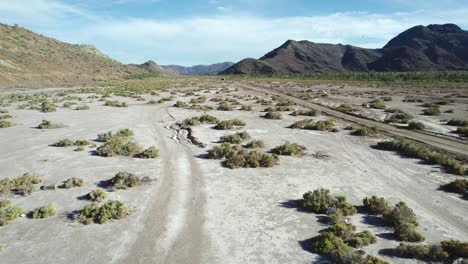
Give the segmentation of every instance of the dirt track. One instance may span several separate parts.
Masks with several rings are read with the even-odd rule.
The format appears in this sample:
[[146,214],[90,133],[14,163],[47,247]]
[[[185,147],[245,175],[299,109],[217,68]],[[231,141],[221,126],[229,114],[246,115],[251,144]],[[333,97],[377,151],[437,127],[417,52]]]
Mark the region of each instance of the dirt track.
[[464,160],[468,160],[468,142],[461,140],[452,138],[442,137],[423,132],[418,132],[407,130],[397,128],[391,125],[351,115],[304,100],[262,87],[258,85],[249,84],[245,83],[237,83],[236,86],[249,90],[265,93],[272,95],[280,95],[295,102],[300,105],[307,107],[314,108],[330,116],[361,125],[378,128],[385,133],[398,138],[408,139],[427,144],[435,148],[454,155]]

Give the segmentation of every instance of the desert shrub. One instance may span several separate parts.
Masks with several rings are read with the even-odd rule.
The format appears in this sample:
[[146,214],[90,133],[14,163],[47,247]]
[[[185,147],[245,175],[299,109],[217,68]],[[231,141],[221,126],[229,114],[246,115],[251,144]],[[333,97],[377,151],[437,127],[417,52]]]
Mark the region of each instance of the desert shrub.
[[188,104],[184,102],[180,101],[177,101],[173,106],[177,108],[184,108],[188,106]]
[[245,126],[246,124],[245,122],[238,119],[235,119],[231,120],[227,120],[219,121],[215,127],[214,127],[215,129],[224,130],[228,130],[234,127],[239,126]]
[[199,117],[199,122],[206,124],[216,124],[218,121],[219,120],[215,117],[211,115],[208,114],[204,114]]
[[56,106],[54,104],[47,102],[43,102],[40,107],[40,111],[45,113],[49,112],[53,112],[56,111]]
[[334,124],[335,120],[333,119],[329,119],[325,121],[321,121],[313,122],[314,121],[310,119],[306,119],[304,120],[298,121],[291,125],[290,128],[301,129],[313,130],[326,131],[332,131],[335,129]]
[[302,207],[315,213],[324,213],[328,208],[332,202],[333,198],[331,195],[329,190],[327,189],[320,188],[313,191],[306,192],[303,196],[303,200],[301,200],[301,207]]
[[458,119],[450,119],[447,123],[447,125],[456,126],[462,126],[460,127],[468,126],[468,120]]
[[14,124],[13,123],[9,121],[1,120],[0,123],[0,128],[5,128],[12,127]]
[[221,102],[218,106],[217,110],[224,111],[233,111],[233,107],[229,104],[225,102]]
[[253,110],[252,106],[248,105],[242,105],[240,109],[238,110],[243,111],[251,111]]
[[231,151],[226,154],[226,158],[225,165],[231,169],[240,168],[255,168],[262,167],[266,168],[268,167],[272,167],[278,163],[278,157],[275,155],[273,155],[262,153],[256,150],[249,151],[242,149],[238,151]]
[[342,239],[330,232],[324,232],[311,239],[311,251],[318,254],[325,255],[331,254],[333,251],[337,256],[349,253],[352,251],[350,247],[346,245]]
[[295,143],[289,144],[291,143],[287,143],[276,147],[271,150],[271,152],[275,154],[280,155],[294,156],[302,154],[306,149],[306,147]]
[[101,142],[106,142],[108,141],[113,137],[112,132],[109,131],[109,132],[98,134],[98,141]]
[[90,200],[94,202],[99,202],[103,201],[106,197],[106,192],[101,189],[96,189],[92,191],[85,195],[85,198]]
[[373,196],[370,198],[367,197],[363,199],[364,208],[369,214],[376,215],[381,215],[388,211],[389,211],[390,207],[387,202],[383,197],[379,197]]
[[257,148],[261,148],[265,147],[265,145],[263,141],[261,140],[252,140],[243,147],[253,149]]
[[330,207],[335,209],[335,210],[339,212],[345,216],[354,215],[357,211],[357,209],[352,205],[348,203],[346,197],[344,196],[337,196],[333,198],[330,204]]
[[356,230],[356,226],[352,224],[348,223],[336,223],[329,227],[329,228],[325,231],[330,232],[339,237],[345,241],[350,239],[353,237],[354,233]]
[[238,145],[232,145],[228,143],[223,143],[212,148],[214,149],[208,150],[208,158],[211,159],[221,159],[225,157],[227,153],[232,152],[232,151],[236,152],[241,150],[241,147]]
[[192,104],[202,104],[206,102],[207,98],[204,96],[199,96],[201,97],[193,98],[191,99],[189,103]]
[[384,101],[392,101],[392,97],[388,96],[384,96],[384,97],[379,98]]
[[401,243],[398,247],[393,250],[394,255],[403,258],[412,258],[426,261],[431,262],[442,262],[446,261],[448,257],[448,253],[444,251],[440,246],[434,246],[430,247],[426,245],[417,245]]
[[231,143],[234,144],[239,144],[246,140],[250,139],[250,135],[245,131],[241,132],[237,132],[234,134],[227,135],[223,136],[220,138],[221,142]]
[[351,238],[347,239],[346,242],[349,245],[355,248],[361,248],[377,242],[377,239],[370,231],[366,230],[361,232],[353,234],[352,234]]
[[51,129],[60,128],[61,126],[57,124],[55,124],[50,121],[46,120],[42,120],[41,124],[38,125],[38,128],[41,129]]
[[443,189],[447,191],[462,194],[468,191],[468,180],[464,179],[458,179],[456,180],[451,182],[447,184],[442,186]]
[[396,140],[392,141],[381,141],[374,147],[381,150],[396,151],[400,154],[407,157],[413,158],[417,158],[421,159],[429,164],[438,164],[444,167],[448,171],[454,174],[464,175],[466,171],[464,167],[459,161],[452,159],[445,155],[432,151],[426,147],[422,146],[418,146],[415,142],[406,140]]
[[129,137],[134,136],[134,132],[130,129],[127,128],[119,130],[116,134],[116,136],[120,136]]
[[42,218],[46,218],[56,214],[56,210],[53,206],[53,205],[49,203],[49,204],[46,205],[35,209],[29,212],[28,215],[29,218],[37,219]]
[[413,119],[413,116],[405,112],[400,110],[399,112],[392,114],[391,118],[390,118],[389,122],[394,123],[406,124],[410,122],[411,119]]
[[89,106],[85,105],[80,105],[82,106],[78,106],[74,109],[77,110],[81,110],[81,111],[85,110],[89,110],[91,108]]
[[452,259],[457,258],[468,258],[468,242],[464,242],[457,240],[450,240],[448,241],[442,241],[441,244],[443,250],[447,252]]
[[399,224],[394,227],[394,234],[396,238],[400,241],[413,242],[417,242],[424,241],[425,239],[423,235],[416,231],[416,225],[411,223],[405,222]]
[[75,102],[64,102],[63,105],[64,108],[70,108],[72,106],[78,104]]
[[383,101],[379,100],[374,100],[368,103],[369,107],[370,107],[374,109],[385,109],[386,107],[385,103]]
[[351,135],[358,136],[373,136],[378,134],[379,133],[379,129],[376,127],[363,127],[365,128],[361,128],[357,129],[351,133]]
[[63,139],[59,141],[58,142],[53,144],[52,146],[59,147],[69,147],[74,145],[74,142],[72,140],[68,139]]
[[119,172],[112,178],[107,181],[107,185],[113,189],[124,189],[131,188],[137,186],[140,182],[139,178],[135,175],[134,174],[129,172],[128,172],[123,171]]
[[40,183],[41,179],[36,175],[30,173],[26,173],[21,176],[17,178],[12,180],[12,181],[9,185],[11,189],[10,190],[11,192],[24,196],[29,195],[34,191],[35,187],[35,185]]
[[297,110],[293,111],[290,115],[295,116],[316,116],[320,115],[320,111],[315,109],[311,109],[309,110]]
[[77,215],[77,220],[82,223],[85,224],[97,223],[102,224],[106,223],[111,220],[116,220],[125,218],[129,214],[129,210],[127,206],[123,203],[115,200],[111,200],[100,206],[96,201],[89,205],[86,205]]
[[63,182],[63,183],[60,187],[60,188],[64,188],[68,189],[76,187],[80,187],[84,185],[84,180],[80,178],[76,177],[72,177]]
[[431,106],[423,110],[423,114],[425,115],[432,116],[440,115],[440,107],[437,105],[433,105],[435,106]]
[[0,200],[0,226],[3,226],[8,224],[23,214],[23,210],[20,208],[11,204],[12,203],[8,200]]
[[360,110],[356,107],[351,105],[343,104],[336,109],[339,111],[351,113],[353,112],[357,112]]
[[190,117],[192,118],[187,118],[183,121],[185,125],[192,126],[197,126],[199,123],[199,118],[197,117]]
[[266,119],[281,119],[282,117],[281,118],[281,113],[276,111],[272,111],[270,112],[265,113],[265,115],[261,116]]
[[425,129],[425,125],[423,123],[415,121],[413,121],[408,124],[408,129],[413,130],[423,130]]
[[292,106],[297,104],[295,102],[288,99],[283,99],[285,100],[281,100],[275,105],[279,107]]
[[[464,126],[466,127],[458,127],[456,131],[454,133],[461,135],[465,137],[468,137],[468,126]],[[1,123],[0,126],[1,128]]]
[[0,115],[0,120],[4,120],[14,118],[10,115]]
[[5,114],[9,113],[8,110],[4,109],[0,109],[0,114]]
[[74,142],[74,146],[87,146],[91,144],[91,142],[87,140],[77,140]]
[[81,152],[85,150],[86,149],[82,146],[79,146],[73,151],[77,152]]
[[112,101],[106,101],[104,105],[106,106],[115,107],[128,107],[127,103],[126,102]]
[[364,253],[360,251],[350,252],[352,251],[346,252],[342,252],[332,251],[329,255],[330,258],[332,263],[341,264],[388,264],[390,263],[386,262],[379,258],[372,255],[364,255]]
[[400,202],[394,206],[392,210],[387,210],[389,211],[384,212],[383,217],[384,221],[389,225],[393,226],[397,226],[405,223],[409,223],[414,225],[416,226],[418,225],[414,211],[410,208],[404,202]]
[[109,157],[113,157],[118,155],[125,156],[133,156],[137,154],[141,151],[141,147],[135,143],[129,142],[127,138],[122,136],[114,136],[108,139],[106,143],[96,149],[96,153],[98,156]]
[[159,149],[154,146],[152,146],[139,153],[139,157],[145,159],[153,159],[159,157]]

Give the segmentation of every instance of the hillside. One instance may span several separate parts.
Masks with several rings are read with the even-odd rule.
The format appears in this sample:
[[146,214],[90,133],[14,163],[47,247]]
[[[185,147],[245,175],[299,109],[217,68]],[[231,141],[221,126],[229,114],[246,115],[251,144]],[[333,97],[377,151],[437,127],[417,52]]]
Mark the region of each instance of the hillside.
[[125,65],[110,58],[96,49],[95,47],[87,45],[74,45],[65,43],[40,35],[21,27],[0,24],[0,87],[37,87],[80,84],[101,80],[113,79],[135,74],[143,74],[148,72],[144,69],[129,65]]
[[451,23],[443,25],[416,26],[398,35],[381,49],[366,49],[349,45],[335,44],[322,44],[305,41],[297,41],[289,40],[279,47],[257,60],[253,59],[246,59],[225,70],[222,74],[266,74],[277,73],[281,74],[300,73],[333,72],[356,72],[377,71],[381,72],[392,71],[396,72],[405,71],[467,70],[468,70],[468,32]]
[[190,67],[181,66],[177,65],[169,65],[161,66],[165,69],[171,72],[182,75],[215,75],[225,70],[235,64],[231,62],[222,62],[224,63],[220,63],[208,65],[198,65]]

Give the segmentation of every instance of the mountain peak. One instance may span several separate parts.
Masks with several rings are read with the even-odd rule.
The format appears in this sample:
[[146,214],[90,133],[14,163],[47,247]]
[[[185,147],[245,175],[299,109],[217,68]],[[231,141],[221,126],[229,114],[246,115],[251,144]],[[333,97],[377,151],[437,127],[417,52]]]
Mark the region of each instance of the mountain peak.
[[441,24],[443,25],[437,24],[432,24],[426,27],[429,29],[440,33],[452,33],[464,31],[457,25],[455,24]]

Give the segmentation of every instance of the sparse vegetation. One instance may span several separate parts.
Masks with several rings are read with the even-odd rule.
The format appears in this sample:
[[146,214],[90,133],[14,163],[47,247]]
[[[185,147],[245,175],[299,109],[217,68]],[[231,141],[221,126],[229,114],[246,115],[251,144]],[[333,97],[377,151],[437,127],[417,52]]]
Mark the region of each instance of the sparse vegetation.
[[84,184],[84,180],[80,178],[76,177],[72,177],[63,182],[63,184],[59,187],[62,188],[68,189],[72,188],[77,187],[82,187]]
[[238,110],[243,111],[251,111],[253,110],[252,106],[248,105],[242,105],[240,109]]
[[423,130],[425,129],[425,125],[423,123],[415,121],[413,121],[408,124],[408,129],[413,130]]
[[379,100],[374,100],[368,103],[369,107],[370,107],[374,109],[385,109],[386,107],[385,103],[383,101]]
[[466,179],[457,179],[447,184],[442,186],[442,189],[447,190],[445,191],[456,193],[468,195],[468,180]]
[[238,119],[235,119],[231,120],[227,120],[219,121],[215,127],[214,127],[215,129],[224,130],[228,130],[234,127],[241,127],[246,125],[247,124],[243,121]]
[[303,153],[306,149],[306,147],[295,143],[289,144],[291,143],[287,143],[280,146],[278,146],[271,150],[272,153],[279,155],[295,156],[303,154]]
[[153,159],[159,157],[159,153],[160,153],[159,149],[154,146],[152,146],[144,150],[140,153],[137,155],[141,158],[146,159]]
[[233,109],[232,105],[231,105],[226,102],[221,102],[218,106],[217,110],[222,111],[233,111]]
[[74,142],[72,140],[68,139],[63,139],[61,140],[56,143],[52,144],[52,146],[59,147],[69,147],[74,145]]
[[322,131],[335,131],[334,122],[336,121],[333,119],[329,119],[325,121],[319,121],[315,122],[311,119],[307,119],[299,121],[298,121],[291,125],[290,128],[297,129],[317,130]]
[[458,126],[463,127],[468,126],[468,120],[460,119],[450,119],[447,123],[447,125],[456,126]]
[[201,123],[204,124],[214,124],[218,123],[218,119],[216,117],[206,114],[201,115],[203,116],[197,117],[191,117],[184,120],[184,124],[191,126],[195,126]]
[[112,135],[110,132],[103,134],[98,135],[99,140],[107,142],[104,145],[100,146],[96,149],[96,154],[99,156],[108,157],[112,157],[120,155],[123,156],[134,156],[141,152],[141,147],[135,143],[128,141],[128,136],[133,135],[133,131],[128,129],[124,129],[120,131],[115,135]]
[[237,132],[234,134],[226,135],[221,137],[220,140],[222,142],[230,143],[235,144],[239,144],[246,140],[250,139],[250,135],[245,131],[241,132]]
[[13,123],[9,121],[1,120],[0,123],[0,128],[8,128],[13,126],[14,125]]
[[85,198],[94,202],[99,202],[103,201],[106,197],[106,192],[101,189],[96,189],[92,191],[85,195]]
[[275,166],[278,162],[278,156],[262,153],[257,150],[248,151],[244,149],[240,149],[239,151],[231,151],[226,154],[226,158],[225,165],[231,169],[240,168],[255,168],[262,167],[266,168]]
[[296,110],[291,113],[292,116],[316,116],[320,115],[320,111],[315,109],[312,109],[308,110]]
[[221,159],[225,157],[227,153],[232,152],[236,152],[241,150],[241,147],[238,145],[232,145],[228,143],[223,143],[223,144],[215,146],[210,150],[208,150],[208,158],[211,159]]
[[76,217],[78,221],[84,224],[88,224],[95,223],[104,224],[112,220],[116,220],[125,218],[129,213],[129,208],[123,203],[119,201],[115,200],[111,200],[100,206],[96,201],[89,205],[87,205],[78,213]]
[[456,131],[454,133],[458,134],[465,137],[468,137],[468,126],[464,126],[466,127],[458,127]]
[[29,195],[34,191],[35,185],[40,183],[41,179],[36,175],[30,173],[26,173],[21,176],[15,179],[11,179],[7,178],[0,179],[0,195],[3,194],[3,195],[12,192],[12,193],[24,196]]
[[276,111],[270,111],[266,113],[262,117],[266,119],[274,119],[278,120],[282,118],[281,115],[281,113]]
[[107,181],[107,186],[111,187],[113,189],[126,189],[131,188],[136,186],[140,184],[140,180],[135,174],[128,172],[123,171],[119,172],[112,178]]
[[115,107],[128,107],[127,103],[126,102],[112,101],[106,101],[104,105],[106,106]]
[[440,110],[440,106],[438,105],[433,105],[429,107],[427,107],[427,108],[423,110],[423,114],[426,115],[431,116],[435,116],[440,115],[441,111]]
[[359,112],[359,109],[356,107],[351,105],[343,104],[337,108],[338,111],[350,113]]
[[10,200],[0,200],[0,226],[5,226],[19,217],[23,214],[23,210],[20,208],[11,204]]
[[346,202],[346,197],[340,196],[333,197],[328,189],[320,188],[313,191],[309,191],[303,195],[303,200],[301,200],[300,205],[303,208],[315,213],[325,213],[328,209],[332,209],[336,212],[344,216],[352,215],[357,212],[356,208],[350,204]]
[[363,202],[365,210],[370,214],[375,215],[381,215],[385,213],[390,210],[390,206],[389,205],[385,199],[381,197],[379,197],[373,196],[369,198],[367,197],[363,199]]
[[55,112],[56,110],[56,106],[54,104],[47,102],[43,102],[40,107],[40,111],[45,113],[50,112]]
[[252,149],[261,148],[265,147],[265,143],[261,140],[253,140],[251,141],[244,146],[246,148]]
[[38,125],[38,128],[41,129],[53,129],[60,128],[61,126],[57,124],[55,124],[50,121],[46,120],[42,120],[41,124]]
[[29,218],[36,219],[43,218],[47,218],[56,214],[56,210],[53,206],[53,205],[49,203],[49,204],[46,205],[35,209],[29,212],[28,215]]
[[365,128],[361,128],[357,129],[351,133],[351,135],[358,136],[374,136],[378,134],[379,133],[379,129],[375,127],[363,127]]

